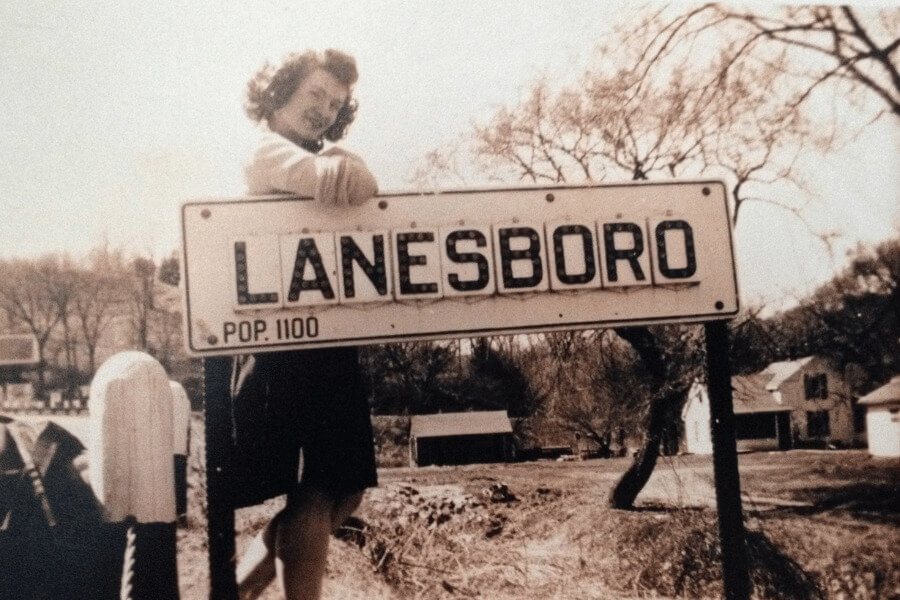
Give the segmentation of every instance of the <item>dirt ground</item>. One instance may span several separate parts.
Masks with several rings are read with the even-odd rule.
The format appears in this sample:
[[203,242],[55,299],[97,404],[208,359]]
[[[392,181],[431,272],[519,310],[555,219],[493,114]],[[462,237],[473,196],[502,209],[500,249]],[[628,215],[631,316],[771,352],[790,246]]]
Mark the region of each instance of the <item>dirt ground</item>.
[[[357,518],[331,544],[324,599],[396,599],[478,598],[491,599],[709,598],[721,596],[714,482],[710,457],[682,456],[663,458],[632,512],[607,509],[606,495],[630,462],[626,459],[381,469],[379,487],[369,491]],[[794,452],[741,454],[740,471],[756,598],[900,598],[900,461],[871,459],[864,451]],[[180,583],[183,600],[205,600],[208,596],[206,541],[201,490],[193,489],[188,526],[179,532]],[[239,552],[281,505],[275,499],[264,505],[237,512]],[[272,600],[280,597],[273,585],[262,598]],[[199,486],[200,465],[195,460],[193,482]]]

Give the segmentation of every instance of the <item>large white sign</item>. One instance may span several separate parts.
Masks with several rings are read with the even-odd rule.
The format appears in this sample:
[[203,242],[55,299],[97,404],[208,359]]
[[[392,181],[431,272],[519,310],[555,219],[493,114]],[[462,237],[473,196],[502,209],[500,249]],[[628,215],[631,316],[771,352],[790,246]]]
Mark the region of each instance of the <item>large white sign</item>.
[[381,196],[360,207],[328,207],[297,197],[275,196],[187,202],[182,208],[186,341],[190,353],[203,356],[299,348],[642,324],[704,321],[731,317],[739,310],[726,186],[716,181],[441,192]]

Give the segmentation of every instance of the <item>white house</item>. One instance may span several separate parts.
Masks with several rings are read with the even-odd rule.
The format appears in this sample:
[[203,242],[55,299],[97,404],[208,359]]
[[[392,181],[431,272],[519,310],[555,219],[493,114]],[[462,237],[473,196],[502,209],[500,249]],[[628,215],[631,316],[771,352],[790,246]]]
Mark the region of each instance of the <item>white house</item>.
[[[791,446],[790,420],[791,408],[778,402],[765,391],[765,377],[762,373],[749,376],[732,377],[736,435],[739,451],[787,448]],[[706,384],[694,382],[688,394],[688,399],[682,412],[682,418],[685,423],[685,448],[687,452],[697,454],[712,454],[709,397]]]
[[900,457],[900,376],[895,376],[885,385],[864,396],[859,401],[859,405],[866,406],[866,423],[868,438],[869,451],[872,456]]
[[[775,362],[757,374],[732,377],[736,437],[739,450],[787,449],[797,445],[835,443],[849,446],[854,440],[854,423],[849,389],[841,375],[822,357],[811,356],[792,361]],[[685,425],[685,448],[688,453],[707,454],[712,452],[709,418],[709,399],[706,385],[695,382],[690,389],[682,414]]]

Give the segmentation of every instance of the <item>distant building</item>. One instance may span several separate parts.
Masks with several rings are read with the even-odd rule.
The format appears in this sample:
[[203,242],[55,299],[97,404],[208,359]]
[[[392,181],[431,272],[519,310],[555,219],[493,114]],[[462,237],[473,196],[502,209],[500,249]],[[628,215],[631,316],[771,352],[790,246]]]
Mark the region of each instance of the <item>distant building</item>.
[[[856,438],[850,392],[842,376],[822,357],[810,356],[798,360],[774,362],[758,374],[732,377],[736,435],[738,450],[787,449],[799,445],[852,444]],[[695,382],[690,389],[682,414],[685,425],[685,448],[688,453],[707,454],[713,452],[709,421],[709,398],[706,385]]]
[[26,373],[39,365],[38,340],[33,334],[0,334],[0,411],[23,411],[31,409],[34,402],[34,385],[26,380]]
[[35,400],[34,387],[30,382],[24,382],[20,383],[0,383],[0,411],[15,411],[22,412],[30,410],[34,407]]
[[900,457],[900,376],[895,376],[885,385],[862,397],[858,404],[866,408],[866,423],[869,451],[872,456],[895,457]]
[[446,413],[411,417],[410,428],[410,464],[418,466],[435,465],[450,465],[508,461],[514,459],[514,448],[511,423],[506,411],[484,411],[476,412]]

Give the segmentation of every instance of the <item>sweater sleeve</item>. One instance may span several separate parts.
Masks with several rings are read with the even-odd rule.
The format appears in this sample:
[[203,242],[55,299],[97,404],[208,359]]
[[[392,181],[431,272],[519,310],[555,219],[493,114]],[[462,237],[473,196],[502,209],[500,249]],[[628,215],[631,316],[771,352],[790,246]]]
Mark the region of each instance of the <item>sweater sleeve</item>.
[[250,159],[245,166],[245,179],[249,194],[254,195],[281,192],[285,192],[312,197],[316,191],[316,156],[274,132],[263,132],[258,144]]

